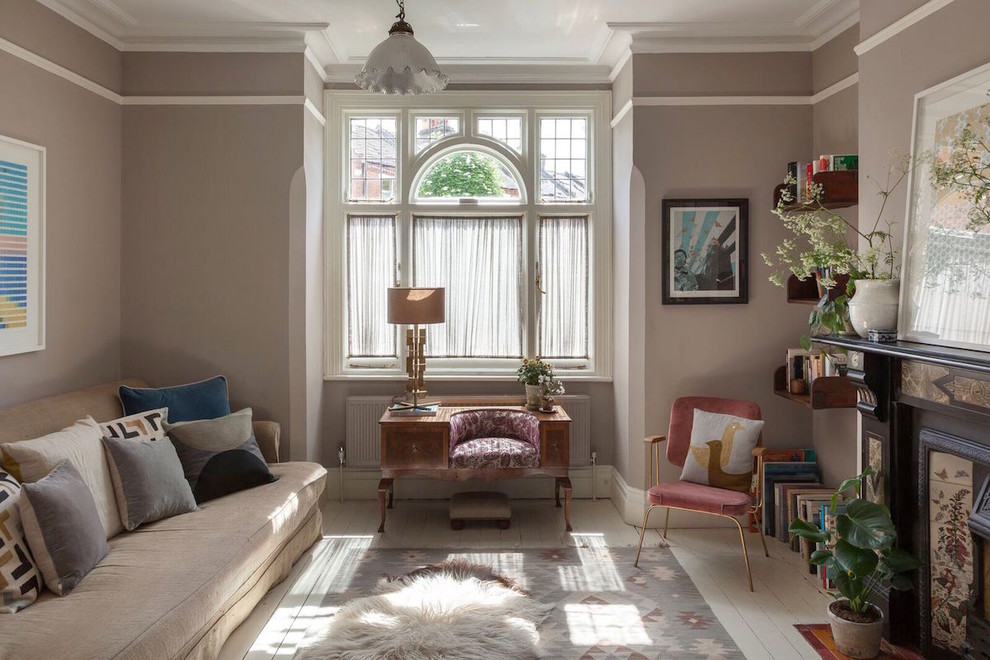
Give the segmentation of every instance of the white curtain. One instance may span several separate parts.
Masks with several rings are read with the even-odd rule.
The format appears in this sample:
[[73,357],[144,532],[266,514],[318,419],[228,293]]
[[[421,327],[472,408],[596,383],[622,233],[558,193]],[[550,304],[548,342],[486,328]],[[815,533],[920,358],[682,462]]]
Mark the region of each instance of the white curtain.
[[541,297],[539,333],[539,356],[547,358],[588,358],[588,293],[589,281],[588,216],[575,217],[541,217],[540,222],[540,253],[541,289],[546,292]]
[[347,223],[348,276],[347,299],[348,321],[348,357],[389,357],[397,355],[395,326],[387,324],[387,289],[396,285],[396,218],[392,216],[349,216]]
[[524,270],[522,247],[523,233],[522,217],[433,217],[413,216],[413,286],[446,287],[446,322],[428,329],[426,353],[431,357],[518,358],[522,355],[522,332],[523,324],[522,293]]

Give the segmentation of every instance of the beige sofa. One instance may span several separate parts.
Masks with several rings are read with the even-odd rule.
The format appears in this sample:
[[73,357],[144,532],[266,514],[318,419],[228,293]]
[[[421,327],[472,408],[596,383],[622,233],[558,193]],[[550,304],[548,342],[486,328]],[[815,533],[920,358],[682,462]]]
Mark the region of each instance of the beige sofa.
[[[326,483],[326,469],[317,464],[300,462],[278,463],[279,425],[269,422],[255,422],[255,433],[263,453],[279,481],[205,503],[199,511],[145,525],[110,539],[110,554],[65,598],[46,591],[33,605],[15,614],[0,615],[0,656],[3,660],[135,658],[214,658],[231,632],[245,619],[268,590],[286,577],[295,561],[322,535],[320,506]],[[34,438],[65,427],[88,414],[103,422],[123,415],[116,391],[120,383],[144,387],[141,381],[128,380],[32,402],[0,411],[0,443]]]

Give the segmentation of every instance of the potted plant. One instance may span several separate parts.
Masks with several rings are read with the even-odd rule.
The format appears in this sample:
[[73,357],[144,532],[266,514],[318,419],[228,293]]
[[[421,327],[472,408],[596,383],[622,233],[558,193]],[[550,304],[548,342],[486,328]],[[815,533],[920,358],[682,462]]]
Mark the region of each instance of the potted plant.
[[[834,578],[840,596],[829,605],[827,613],[837,650],[853,658],[875,658],[880,651],[883,616],[882,611],[869,601],[870,592],[879,587],[906,591],[913,587],[907,573],[920,567],[920,561],[908,552],[895,547],[896,532],[888,507],[860,497],[866,479],[875,474],[870,468],[861,474],[843,482],[832,497],[831,510],[835,518],[835,529],[821,529],[804,520],[796,519],[789,526],[789,532],[822,546],[811,554],[811,563],[825,567]],[[844,510],[837,507],[839,499],[844,503]],[[851,490],[854,496],[846,496]]]
[[562,382],[555,375],[540,375],[539,380],[541,395],[541,411],[546,412],[553,412],[554,397],[565,393],[565,389]]
[[526,407],[534,411],[540,408],[542,395],[541,378],[553,377],[552,365],[537,358],[523,359],[522,365],[516,370],[517,380],[525,384],[526,398]]
[[[890,230],[892,223],[884,217],[888,197],[905,179],[910,169],[908,158],[898,159],[888,170],[887,180],[883,186],[874,179],[882,204],[872,227],[862,232],[857,221],[849,221],[842,214],[826,207],[824,185],[811,184],[809,200],[795,209],[792,188],[797,183],[790,174],[786,179],[779,202],[773,212],[795,236],[781,243],[773,254],[763,253],[764,262],[774,270],[770,277],[771,282],[783,287],[785,277],[790,273],[803,280],[814,276],[820,285],[821,300],[808,318],[811,334],[831,334],[847,331],[847,320],[857,333],[865,339],[870,329],[891,330],[896,328],[899,285],[897,277],[896,254]],[[839,275],[848,275],[848,284],[845,291],[833,293]],[[810,348],[810,339],[805,337],[801,344]],[[853,239],[862,250],[849,244]]]

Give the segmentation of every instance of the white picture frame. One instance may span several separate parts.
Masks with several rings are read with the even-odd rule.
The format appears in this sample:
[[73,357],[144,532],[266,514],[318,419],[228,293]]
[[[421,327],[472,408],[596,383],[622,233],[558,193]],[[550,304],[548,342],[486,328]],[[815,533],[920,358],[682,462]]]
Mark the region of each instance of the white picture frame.
[[990,116],[990,63],[919,93],[915,96],[911,156],[915,166],[909,175],[904,236],[898,327],[898,339],[950,347],[990,351],[990,226],[974,232],[966,230],[968,205],[958,194],[934,188],[931,178],[931,162],[922,157],[946,149],[958,127]]
[[44,147],[0,135],[0,357],[45,350],[45,291],[46,151]]

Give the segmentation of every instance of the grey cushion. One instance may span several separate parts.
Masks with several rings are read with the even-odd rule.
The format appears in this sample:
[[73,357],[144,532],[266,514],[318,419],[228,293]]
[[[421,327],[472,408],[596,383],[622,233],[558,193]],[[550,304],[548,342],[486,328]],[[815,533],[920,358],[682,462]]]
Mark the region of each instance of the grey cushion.
[[166,431],[173,442],[187,478],[194,491],[201,472],[209,460],[221,452],[233,450],[246,451],[260,459],[262,464],[266,464],[254,437],[253,432],[251,407],[228,415],[214,419],[184,422],[172,424],[166,423]]
[[116,500],[124,527],[130,532],[142,524],[197,510],[196,503],[173,444],[168,438],[144,442],[104,437],[103,442],[106,449]]
[[68,460],[63,460],[46,476],[37,482],[23,484],[21,495],[21,517],[27,543],[44,578],[46,586],[57,595],[67,595],[110,551],[93,496],[79,472]]

